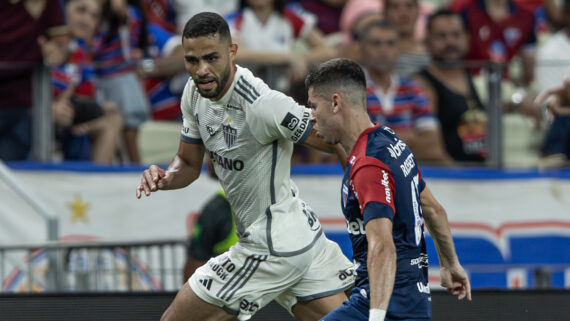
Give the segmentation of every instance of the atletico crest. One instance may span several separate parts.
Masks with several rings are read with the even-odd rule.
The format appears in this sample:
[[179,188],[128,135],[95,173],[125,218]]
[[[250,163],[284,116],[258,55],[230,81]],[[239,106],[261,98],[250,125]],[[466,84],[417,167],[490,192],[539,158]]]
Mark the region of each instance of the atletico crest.
[[235,142],[235,141],[237,137],[237,129],[234,128],[229,125],[222,125],[223,132],[224,136],[224,139],[228,148],[231,148]]

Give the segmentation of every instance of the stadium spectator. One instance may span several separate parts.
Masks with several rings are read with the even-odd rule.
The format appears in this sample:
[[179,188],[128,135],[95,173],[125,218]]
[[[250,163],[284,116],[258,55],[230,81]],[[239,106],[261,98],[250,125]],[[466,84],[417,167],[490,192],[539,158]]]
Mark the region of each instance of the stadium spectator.
[[183,49],[180,40],[180,36],[171,33],[154,23],[149,23],[147,27],[147,32],[149,39],[149,44],[145,58],[139,66],[139,73],[144,79],[144,86],[149,99],[152,119],[157,120],[175,120],[181,118],[180,103],[183,89],[188,77],[184,69]]
[[[255,74],[261,76],[271,88],[287,93],[291,87],[291,82],[301,82],[306,75],[310,63],[320,62],[335,56],[336,52],[325,40],[322,33],[316,26],[316,17],[302,8],[298,3],[285,6],[285,0],[242,0],[240,10],[231,14],[226,17],[230,28],[233,40],[239,45],[240,49],[236,58],[238,63],[249,66]],[[305,42],[310,49],[305,52],[297,52],[293,47],[295,41],[300,39]]]
[[394,69],[399,58],[398,29],[389,21],[375,20],[364,26],[359,36],[360,47],[362,51],[362,58],[365,65],[367,110],[372,120],[392,128],[412,149],[420,162],[433,162],[446,163],[451,159],[445,152],[437,119],[432,112],[429,100],[418,85],[412,80],[398,76]]
[[[562,9],[562,15],[564,23],[564,28],[552,36],[550,40],[537,50],[537,60],[536,79],[541,91],[545,91],[551,88],[557,87],[564,82],[564,86],[568,89],[568,84],[567,79],[570,75],[570,0],[565,0]],[[549,103],[549,109],[554,117],[553,122],[548,131],[544,145],[542,149],[543,156],[548,156],[549,159],[557,159],[566,161],[570,156],[570,108],[561,108],[564,106],[561,94],[552,96],[556,99]]]
[[68,47],[72,49],[70,56],[65,64],[52,68],[52,81],[54,92],[54,99],[52,103],[52,109],[53,119],[56,126],[56,134],[60,141],[64,159],[69,160],[79,160],[90,159],[95,162],[110,163],[114,160],[118,147],[117,143],[122,129],[122,117],[114,104],[110,103],[98,104],[95,99],[95,74],[88,50],[89,45],[95,33],[100,18],[101,8],[98,0],[68,0],[65,7],[65,15],[71,36]]
[[437,117],[441,126],[446,151],[455,161],[470,162],[483,162],[487,156],[486,138],[487,117],[484,106],[474,86],[472,78],[465,64],[464,58],[468,48],[468,37],[460,16],[455,12],[448,10],[439,10],[430,17],[427,27],[426,43],[432,60],[429,66],[424,69],[414,78],[420,84],[430,101],[433,112]]
[[418,0],[384,0],[384,11],[385,19],[393,23],[397,28],[399,35],[399,40],[400,56],[397,63],[396,70],[398,74],[403,77],[410,77],[416,72],[420,70],[429,63],[429,56],[421,38],[418,35],[415,30],[420,14],[420,8]]
[[318,133],[329,144],[340,143],[349,155],[350,160],[343,177],[341,206],[347,222],[357,268],[357,281],[349,301],[322,319],[326,321],[367,320],[429,320],[431,316],[431,300],[428,279],[428,262],[424,232],[424,219],[436,246],[440,264],[441,285],[460,299],[466,298],[471,301],[470,282],[456,254],[446,212],[433,195],[423,179],[412,152],[390,128],[373,123],[367,114],[365,105],[366,81],[363,71],[354,61],[338,58],[324,63],[308,76],[306,82],[309,93],[309,103]]
[[337,34],[340,30],[339,22],[345,3],[346,5],[347,0],[305,0],[298,2],[303,8],[317,17],[317,28],[326,36]]
[[178,29],[176,23],[177,14],[175,6],[174,0],[142,0],[142,6],[149,23],[152,24],[159,25],[163,29],[170,33],[177,33]]
[[[298,198],[299,193],[289,176],[293,142],[302,143],[331,152],[336,151],[342,161],[346,155],[340,146],[324,144],[316,135],[309,120],[310,111],[283,94],[270,88],[247,69],[234,65],[238,46],[232,43],[228,25],[222,17],[213,13],[201,13],[188,20],[182,39],[184,48],[186,67],[191,76],[182,99],[183,125],[179,150],[166,171],[153,164],[143,174],[135,193],[138,198],[156,191],[185,187],[197,179],[200,174],[206,148],[214,162],[215,171],[234,211],[236,228],[240,241],[227,252],[211,259],[196,271],[183,287],[163,316],[163,320],[227,320],[235,318],[246,320],[272,300],[276,300],[299,319],[317,319],[341,304],[346,297],[343,291],[352,286],[354,266],[345,258],[338,246],[324,236],[318,219],[307,203]],[[347,278],[338,278],[339,270]]]
[[68,54],[66,45],[68,31],[64,23],[63,12],[59,1],[37,0],[22,0],[20,1],[0,1],[0,8],[0,53],[0,92],[2,99],[0,99],[0,159],[7,161],[28,159],[32,141],[32,119],[31,115],[32,99],[32,75],[34,67],[43,62],[49,65],[58,65],[64,62]]
[[[98,77],[97,90],[98,101],[111,101],[119,107],[124,119],[124,139],[129,161],[135,163],[141,162],[137,141],[138,129],[149,117],[149,105],[148,100],[136,72],[137,63],[147,48],[148,38],[146,31],[146,21],[139,6],[129,5],[126,0],[104,0],[101,30],[94,40],[93,45],[93,53],[96,73]],[[138,1],[130,1],[136,5]]]
[[183,30],[187,21],[196,14],[203,12],[213,12],[225,16],[239,9],[240,0],[172,0],[175,11],[177,13],[176,17],[178,28],[178,33],[182,33]]
[[469,34],[470,44],[466,60],[482,62],[489,61],[501,64],[508,64],[517,54],[521,55],[523,70],[523,84],[528,85],[533,78],[534,58],[536,44],[535,19],[533,13],[524,9],[512,0],[472,0],[460,11]]

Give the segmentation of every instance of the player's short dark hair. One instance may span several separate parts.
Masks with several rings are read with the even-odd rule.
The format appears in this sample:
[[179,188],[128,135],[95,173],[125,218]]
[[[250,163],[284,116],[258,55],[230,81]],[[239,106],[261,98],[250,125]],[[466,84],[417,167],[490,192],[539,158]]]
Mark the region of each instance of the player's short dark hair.
[[375,28],[379,28],[392,31],[398,34],[398,30],[396,26],[391,22],[387,20],[383,19],[374,19],[363,26],[358,35],[358,40],[363,40],[367,37],[371,30]]
[[334,90],[344,91],[348,94],[355,96],[360,103],[362,98],[365,99],[366,83],[366,79],[363,71],[359,64],[352,60],[344,58],[336,58],[327,61],[321,64],[313,71],[309,73],[305,80],[305,85],[308,90],[311,86],[317,94],[328,94]]
[[454,17],[459,19],[464,30],[466,30],[466,27],[464,22],[460,14],[449,9],[439,9],[430,15],[427,21],[426,28],[429,31],[431,31],[432,26],[435,20],[439,18],[449,18]]
[[224,40],[231,44],[231,37],[229,27],[223,17],[216,13],[210,12],[201,12],[189,19],[184,28],[183,33],[183,38],[194,38],[219,34],[220,40]]

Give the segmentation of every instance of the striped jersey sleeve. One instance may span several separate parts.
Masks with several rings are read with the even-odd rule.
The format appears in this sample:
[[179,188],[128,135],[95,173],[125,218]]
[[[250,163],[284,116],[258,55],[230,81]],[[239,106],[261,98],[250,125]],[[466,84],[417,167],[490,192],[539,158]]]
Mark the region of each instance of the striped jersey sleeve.
[[187,82],[186,86],[183,92],[181,103],[181,107],[183,118],[183,126],[181,132],[181,140],[188,143],[201,144],[202,140],[199,132],[197,115],[194,114],[194,108],[196,101],[192,99],[196,99],[198,94],[193,85],[193,81],[190,77]]

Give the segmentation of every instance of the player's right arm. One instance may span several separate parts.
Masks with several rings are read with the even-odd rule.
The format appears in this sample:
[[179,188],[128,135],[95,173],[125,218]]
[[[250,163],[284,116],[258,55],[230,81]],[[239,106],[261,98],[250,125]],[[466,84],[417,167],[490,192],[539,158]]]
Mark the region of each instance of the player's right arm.
[[161,168],[156,165],[152,165],[147,169],[143,173],[140,184],[137,188],[136,193],[137,198],[141,198],[143,191],[146,196],[159,189],[164,190],[177,189],[187,186],[199,177],[201,171],[205,148],[201,139],[198,126],[191,103],[193,94],[197,95],[192,85],[192,81],[190,78],[183,93],[181,104],[181,108],[183,116],[183,127],[181,133],[179,148],[174,158],[166,170]]
[[440,262],[441,285],[454,295],[458,295],[458,299],[466,298],[471,301],[471,294],[470,283],[466,273],[460,264],[456,253],[445,209],[435,198],[426,185],[420,195],[421,206],[426,225],[434,241]]
[[136,193],[137,198],[141,197],[143,192],[147,197],[153,192],[159,190],[166,190],[182,188],[188,185],[198,178],[200,174],[205,149],[202,144],[184,142],[180,141],[179,149],[173,160],[165,171],[156,165],[152,165],[147,169],[143,173],[140,184],[137,188]]

